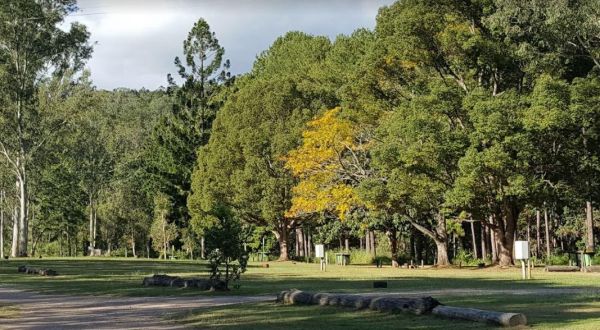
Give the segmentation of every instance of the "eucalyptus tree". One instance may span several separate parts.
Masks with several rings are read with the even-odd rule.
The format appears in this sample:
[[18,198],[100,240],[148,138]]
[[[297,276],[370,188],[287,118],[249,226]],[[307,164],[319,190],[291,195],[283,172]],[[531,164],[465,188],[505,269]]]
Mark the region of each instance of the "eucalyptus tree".
[[45,136],[54,132],[61,127],[46,127],[42,125],[45,114],[37,106],[37,90],[43,80],[50,76],[61,77],[70,69],[78,70],[91,53],[91,48],[87,42],[89,34],[83,25],[74,22],[66,32],[61,26],[65,17],[77,9],[75,0],[56,0],[46,1],[24,0],[10,0],[0,2],[0,91],[5,95],[3,104],[0,108],[2,120],[0,122],[0,152],[10,165],[18,185],[19,208],[18,225],[18,246],[13,256],[27,256],[28,241],[29,173],[31,158],[45,141]]

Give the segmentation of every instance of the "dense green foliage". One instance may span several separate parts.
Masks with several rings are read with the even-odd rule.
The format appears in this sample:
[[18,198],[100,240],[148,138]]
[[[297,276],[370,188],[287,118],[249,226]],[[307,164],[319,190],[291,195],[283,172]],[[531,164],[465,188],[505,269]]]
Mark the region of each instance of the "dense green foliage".
[[[174,58],[181,84],[169,75],[167,88],[155,91],[118,89],[111,91],[96,90],[81,65],[91,54],[86,27],[74,23],[67,32],[56,27],[76,8],[74,0],[10,1],[0,4],[0,189],[7,194],[2,203],[4,247],[12,246],[12,255],[79,255],[100,252],[111,255],[205,257],[205,248],[215,262],[215,277],[223,263],[236,277],[244,267],[247,250],[278,254],[280,260],[311,257],[313,242],[345,250],[355,246],[372,256],[388,254],[394,265],[412,261],[450,265],[452,258],[512,265],[514,239],[530,239],[534,256],[564,262],[566,255],[550,259],[551,255],[582,250],[594,253],[600,180],[600,8],[594,0],[489,0],[451,1],[401,0],[379,10],[374,31],[362,29],[333,39],[289,31],[258,56],[251,71],[233,79],[223,49],[206,21],[200,18],[183,42],[184,58]],[[18,60],[30,55],[26,70]],[[39,23],[32,23],[31,17],[43,17]]]

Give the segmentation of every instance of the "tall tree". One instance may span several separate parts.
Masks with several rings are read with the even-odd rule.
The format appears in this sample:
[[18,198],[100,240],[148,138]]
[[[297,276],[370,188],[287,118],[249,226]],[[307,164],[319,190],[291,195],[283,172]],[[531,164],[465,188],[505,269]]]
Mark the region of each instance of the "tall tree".
[[55,0],[49,1],[21,0],[12,0],[0,2],[0,89],[6,96],[6,101],[0,109],[3,120],[0,123],[0,152],[9,163],[17,181],[19,201],[18,231],[18,245],[15,256],[26,256],[28,247],[29,172],[31,157],[45,141],[45,135],[55,132],[60,127],[44,127],[44,114],[37,106],[37,91],[41,82],[48,76],[62,76],[70,69],[79,69],[92,52],[87,42],[89,35],[84,26],[74,22],[67,32],[59,26],[67,15],[77,10],[75,0]]
[[149,168],[159,182],[159,189],[173,198],[175,217],[179,224],[185,226],[189,217],[186,202],[190,192],[191,175],[196,161],[196,153],[198,148],[208,142],[213,121],[222,101],[222,89],[232,81],[229,71],[229,61],[223,62],[224,49],[220,46],[215,34],[203,18],[196,22],[183,43],[184,62],[177,56],[174,61],[180,77],[184,82],[179,87],[172,75],[168,75],[169,87],[167,91],[172,97],[173,106],[170,112],[162,116],[154,130],[150,152],[151,160]]
[[285,216],[291,202],[291,190],[295,180],[289,171],[285,169],[283,157],[291,150],[298,146],[304,125],[321,108],[331,106],[332,96],[317,89],[308,75],[322,60],[330,47],[330,41],[322,37],[313,37],[297,32],[290,32],[276,41],[269,50],[259,56],[251,73],[236,82],[237,91],[231,95],[218,115],[208,144],[198,153],[198,165],[193,176],[193,195],[187,200],[193,217],[204,218],[222,208],[230,208],[234,215],[247,222],[268,226],[278,238],[281,260],[288,260],[288,233],[296,219]]

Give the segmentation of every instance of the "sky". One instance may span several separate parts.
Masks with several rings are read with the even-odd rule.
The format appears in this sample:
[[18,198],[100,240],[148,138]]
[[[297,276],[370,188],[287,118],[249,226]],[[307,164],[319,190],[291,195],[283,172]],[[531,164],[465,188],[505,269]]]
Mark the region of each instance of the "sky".
[[249,71],[257,55],[269,48],[275,39],[289,31],[297,30],[316,35],[324,35],[333,39],[340,34],[349,34],[357,28],[373,28],[378,10],[381,6],[392,4],[393,0],[161,0],[78,0],[80,11],[69,16],[65,24],[77,21],[86,25],[91,33],[90,41],[94,43],[94,52],[87,66],[97,87],[101,89],[113,89],[118,87],[155,89],[166,84],[166,74],[173,73],[176,77],[176,70],[173,61],[175,56],[181,55],[184,40],[195,22],[200,18],[205,19],[225,49],[225,58],[231,59],[231,72],[237,74]]

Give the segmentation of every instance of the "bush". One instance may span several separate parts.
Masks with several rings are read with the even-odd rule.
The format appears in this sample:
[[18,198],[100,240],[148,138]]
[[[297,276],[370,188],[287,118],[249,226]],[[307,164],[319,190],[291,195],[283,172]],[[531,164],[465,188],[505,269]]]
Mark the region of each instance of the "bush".
[[567,254],[563,254],[561,255],[550,255],[550,257],[548,259],[548,265],[568,265],[569,263],[569,255]]
[[[358,249],[352,249],[349,251],[350,257],[350,264],[361,265],[370,265],[374,264],[378,258],[383,264],[391,264],[391,255],[384,253],[378,253],[377,256],[374,256],[364,250]],[[336,253],[347,253],[347,251],[343,249],[336,249],[332,250],[326,250],[328,260],[330,264],[335,264],[336,260]],[[311,258],[311,262],[316,263],[320,263],[319,258]],[[402,259],[402,257],[399,258]]]
[[454,265],[461,266],[478,266],[481,264],[486,264],[486,260],[481,258],[473,258],[471,253],[468,252],[464,250],[460,250],[457,254],[452,261],[453,266]]
[[372,254],[366,252],[366,250],[355,249],[350,251],[350,263],[353,264],[373,264],[375,260]]

